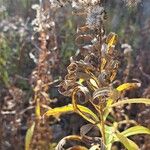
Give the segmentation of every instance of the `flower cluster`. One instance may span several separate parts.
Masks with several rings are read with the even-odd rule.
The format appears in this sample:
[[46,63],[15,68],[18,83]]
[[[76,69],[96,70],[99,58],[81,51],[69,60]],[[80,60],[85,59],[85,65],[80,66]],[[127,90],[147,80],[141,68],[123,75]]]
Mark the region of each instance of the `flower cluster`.
[[2,13],[6,11],[6,7],[3,5],[1,5],[0,8],[0,13]]
[[34,30],[37,32],[44,31],[51,28],[51,27],[55,26],[55,22],[50,19],[50,14],[42,9],[40,6],[41,5],[36,4],[32,6],[32,9],[36,10],[36,17],[32,22],[31,24],[34,26]]
[[80,9],[84,9],[85,7],[94,5],[100,2],[98,1],[100,0],[49,0],[50,3],[52,7],[56,7],[54,8],[64,6],[68,4],[71,4],[73,8]]
[[142,0],[123,0],[126,4],[126,5],[130,7],[134,7],[138,5],[138,4],[142,2]]
[[86,21],[86,23],[89,27],[90,28],[99,28],[103,22],[106,18],[106,13],[103,7],[99,6],[100,5],[96,5],[92,7],[88,10]]

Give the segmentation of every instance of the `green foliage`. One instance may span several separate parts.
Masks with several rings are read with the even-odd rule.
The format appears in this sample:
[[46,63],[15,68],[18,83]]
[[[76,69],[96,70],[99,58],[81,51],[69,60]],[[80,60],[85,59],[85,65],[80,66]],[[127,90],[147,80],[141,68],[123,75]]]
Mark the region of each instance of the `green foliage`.
[[11,50],[5,38],[1,37],[0,38],[0,77],[6,86],[10,85],[9,84],[9,80],[8,71],[7,72],[8,68],[8,60],[10,59],[11,55]]
[[73,17],[69,17],[65,22],[63,26],[62,25],[60,33],[63,37],[62,36],[63,41],[62,39],[61,49],[61,53],[60,56],[61,54],[63,64],[66,64],[67,63],[69,58],[73,55],[75,54],[75,42],[74,44],[75,36],[75,22]]
[[121,134],[122,134],[127,137],[130,136],[138,134],[150,134],[150,129],[146,128],[142,126],[136,126],[129,128],[122,132]]
[[[134,135],[139,134],[149,134],[150,136],[150,129],[147,128],[142,126],[135,126],[127,129],[120,133],[118,129],[117,128],[117,122],[115,122],[111,125],[113,126],[105,126],[106,145],[107,150],[110,150],[113,143],[118,141],[122,143],[128,150],[137,150],[139,149],[137,145],[131,140],[126,137]],[[86,107],[79,105],[73,104],[73,105],[69,104],[71,105],[60,107],[60,108],[58,107],[50,110],[45,113],[44,116],[56,116],[54,117],[61,115],[62,113],[71,112],[75,112],[79,113],[82,117],[88,121],[93,124],[97,124],[97,125],[101,132],[102,132],[102,127],[100,123],[97,122],[101,122],[100,121],[96,115],[89,109]],[[127,99],[129,100],[124,100],[117,103],[117,106],[116,103],[112,104],[112,107],[119,106],[123,104],[134,103],[139,103],[150,104],[150,99]],[[92,116],[92,118],[95,118],[95,123],[93,120],[92,121],[90,116]],[[74,105],[78,108],[78,112],[73,106]],[[105,119],[106,116],[102,116],[105,117],[102,119]],[[88,118],[87,116],[88,113]]]
[[118,142],[119,140],[124,146],[126,148],[129,150],[139,150],[138,146],[132,141],[131,140],[127,138],[123,135],[120,133],[118,132],[114,135],[118,138]]

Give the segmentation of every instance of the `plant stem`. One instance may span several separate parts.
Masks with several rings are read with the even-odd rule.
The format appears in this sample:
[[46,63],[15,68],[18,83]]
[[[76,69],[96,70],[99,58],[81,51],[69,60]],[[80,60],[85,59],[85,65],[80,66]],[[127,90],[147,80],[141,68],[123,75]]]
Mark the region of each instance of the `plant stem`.
[[106,143],[105,130],[105,123],[103,117],[103,111],[101,111],[101,121],[102,133],[103,141],[105,145]]
[[103,144],[106,145],[106,141],[105,132],[105,122],[103,116],[103,111],[101,107],[99,110],[100,118],[101,122],[100,120],[100,128],[99,126],[102,136]]

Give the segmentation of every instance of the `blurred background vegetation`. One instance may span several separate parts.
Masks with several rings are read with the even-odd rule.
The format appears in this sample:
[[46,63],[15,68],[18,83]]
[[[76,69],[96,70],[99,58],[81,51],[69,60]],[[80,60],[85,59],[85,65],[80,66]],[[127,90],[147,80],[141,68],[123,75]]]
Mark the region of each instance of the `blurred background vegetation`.
[[[31,40],[35,32],[33,30],[31,23],[35,16],[35,11],[30,7],[34,4],[38,4],[39,0],[0,0],[0,111],[1,109],[0,117],[1,121],[0,126],[0,145],[2,150],[11,150],[24,149],[24,139],[26,131],[28,127],[28,122],[32,117],[33,111],[32,109],[23,114],[22,111],[29,107],[33,94],[32,87],[32,83],[30,83],[31,74],[36,65],[32,56],[32,54],[37,55],[37,50],[38,44]],[[125,79],[130,81],[134,79],[138,80],[142,83],[142,87],[137,91],[131,93],[127,93],[126,96],[131,97],[145,97],[150,98],[150,36],[149,38],[150,30],[150,1],[144,0],[135,7],[126,6],[126,4],[121,0],[106,0],[106,9],[108,17],[106,23],[106,33],[112,32],[116,32],[119,36],[118,50],[119,50],[121,54],[120,59],[121,63],[121,67],[119,71],[118,78],[119,82],[124,82]],[[56,30],[57,41],[59,50],[57,54],[58,60],[58,65],[53,68],[51,74],[54,79],[60,79],[64,77],[66,73],[66,68],[70,61],[69,62],[70,57],[76,53],[77,49],[74,40],[75,41],[77,22],[80,22],[75,15],[72,15],[70,6],[64,6],[55,12]],[[74,125],[74,118],[79,117],[74,114],[73,118],[62,116],[61,123],[53,123],[52,127],[54,135],[53,142],[56,142],[66,135],[74,132],[78,132],[79,125],[71,126]],[[139,123],[150,127],[150,119],[148,115],[150,111],[149,107],[135,105],[126,110],[128,115]],[[51,107],[61,106],[70,102],[70,99],[64,97],[57,92],[57,86],[50,87],[49,92],[52,101]],[[131,45],[133,50],[131,56],[132,61],[130,72],[128,75],[125,71],[128,64],[128,56],[125,55],[124,51],[120,46],[125,43]],[[144,150],[150,149],[150,139],[146,136],[142,136],[139,138],[134,137],[141,145],[145,144]],[[144,118],[140,118],[140,114],[144,114]],[[79,124],[83,123],[82,118]]]

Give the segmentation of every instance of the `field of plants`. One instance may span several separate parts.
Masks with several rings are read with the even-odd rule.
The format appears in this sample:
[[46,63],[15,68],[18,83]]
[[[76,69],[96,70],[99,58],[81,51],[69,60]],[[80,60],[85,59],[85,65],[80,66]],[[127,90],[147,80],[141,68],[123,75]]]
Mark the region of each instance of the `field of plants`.
[[0,150],[150,150],[150,35],[150,0],[0,0]]

